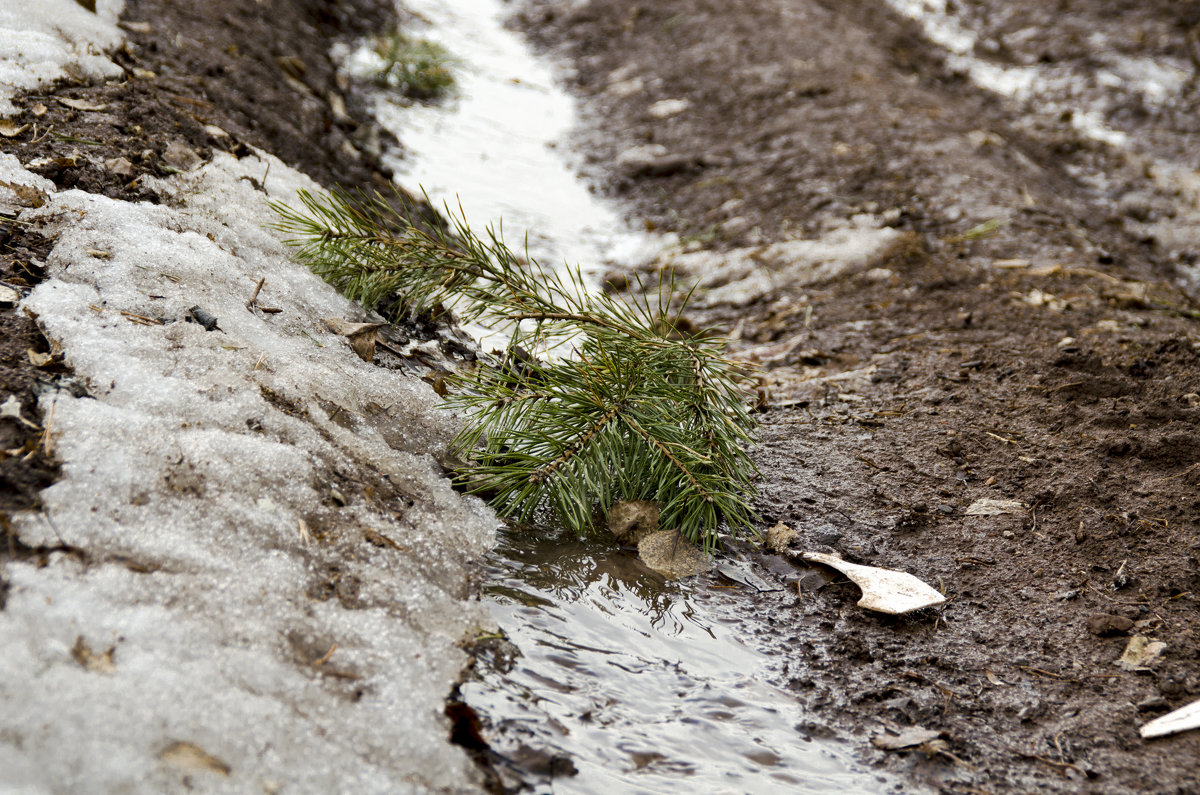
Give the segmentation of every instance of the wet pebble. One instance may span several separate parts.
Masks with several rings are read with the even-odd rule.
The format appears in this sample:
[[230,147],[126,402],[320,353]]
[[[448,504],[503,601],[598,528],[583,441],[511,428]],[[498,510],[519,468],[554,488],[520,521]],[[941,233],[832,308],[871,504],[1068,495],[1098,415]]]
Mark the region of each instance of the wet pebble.
[[1134,626],[1134,622],[1128,618],[1122,616],[1109,614],[1094,614],[1086,620],[1087,629],[1092,634],[1100,637],[1127,633]]

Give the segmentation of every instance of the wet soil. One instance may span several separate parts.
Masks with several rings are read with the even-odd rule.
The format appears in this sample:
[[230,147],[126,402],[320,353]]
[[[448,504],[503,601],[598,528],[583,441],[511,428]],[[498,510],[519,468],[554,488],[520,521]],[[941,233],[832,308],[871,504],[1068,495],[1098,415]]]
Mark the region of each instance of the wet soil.
[[[764,360],[760,509],[765,526],[782,520],[799,530],[804,548],[835,550],[855,561],[902,568],[944,588],[950,601],[936,615],[884,620],[856,610],[854,587],[765,556],[764,569],[794,589],[787,595],[746,595],[745,629],[777,656],[776,680],[798,693],[814,717],[796,735],[834,733],[856,739],[869,760],[949,792],[1197,792],[1198,733],[1144,742],[1135,727],[1200,695],[1196,602],[1200,589],[1200,325],[1184,274],[1197,258],[1184,235],[1161,240],[1149,225],[1182,214],[1176,197],[1146,184],[1145,160],[1083,138],[1073,127],[981,92],[951,70],[914,23],[870,2],[590,2],[527,2],[520,24],[567,63],[595,135],[581,140],[595,184],[628,202],[638,220],[717,250],[821,233],[857,212],[878,215],[908,234],[874,270],[802,291],[785,286],[748,308],[710,308],[694,320],[736,332],[735,353]],[[264,148],[330,186],[356,187],[388,177],[377,157],[378,134],[328,59],[329,42],[387,26],[392,5],[384,0],[219,2],[128,0],[124,20],[131,44],[117,59],[127,78],[108,85],[63,84],[20,103],[30,130],[2,145],[58,184],[127,199],[158,200],[138,177],[165,174],[214,149]],[[1059,6],[1070,26],[1032,2],[960,4],[986,23],[992,57],[1087,65],[1086,32],[1122,23],[1130,53],[1194,59],[1196,3],[1126,3],[1077,2]],[[1191,165],[1198,107],[1193,91],[1168,108],[1117,102],[1106,112],[1145,140],[1145,151]],[[50,352],[31,320],[0,306],[0,401],[14,394],[35,426],[37,380],[70,375],[34,365],[26,351]],[[0,419],[0,513],[30,507],[56,470],[37,450],[38,429]],[[23,291],[38,281],[47,242],[6,221],[0,239],[4,281]],[[943,750],[883,754],[866,741],[882,728],[911,725],[943,731]],[[1132,632],[1167,643],[1163,659],[1147,671],[1125,672],[1113,665]],[[661,143],[669,157],[647,171],[618,165],[622,150]],[[982,497],[1025,502],[1017,515],[965,516],[966,507]],[[689,99],[687,112],[664,119],[649,110],[662,99]],[[1128,617],[1134,627],[1109,619],[1109,635],[1092,634],[1087,620],[1098,614]],[[74,111],[58,98],[87,99],[105,110]],[[817,381],[858,369],[858,379]]]
[[[764,528],[781,521],[799,531],[799,548],[838,552],[852,561],[907,570],[945,590],[948,604],[934,613],[892,620],[859,611],[855,586],[767,556],[763,567],[789,584],[787,595],[746,595],[745,629],[776,654],[776,680],[796,692],[814,716],[802,733],[832,733],[855,740],[868,760],[945,792],[1200,792],[1200,732],[1142,741],[1137,726],[1200,696],[1200,338],[1187,199],[1149,181],[1148,158],[1194,167],[1200,110],[1193,84],[1163,106],[1114,95],[1099,110],[1105,121],[1130,133],[1134,145],[1120,150],[1088,138],[1066,119],[980,90],[954,71],[917,25],[877,2],[568,2],[526,2],[514,23],[565,64],[567,80],[582,99],[589,129],[579,140],[593,184],[627,202],[635,221],[717,251],[821,234],[862,213],[903,231],[901,242],[857,274],[802,289],[784,283],[747,307],[707,307],[690,319],[734,335],[733,353],[762,363],[759,508]],[[1087,32],[1120,33],[1120,53],[1192,64],[1198,8],[1195,3],[1127,3],[1119,16],[1105,2],[961,4],[987,23],[978,51],[1009,63],[1054,63],[1086,74],[1096,63]],[[883,752],[869,745],[871,735],[913,725],[940,732],[943,744],[920,751]],[[1167,644],[1161,659],[1137,672],[1114,664],[1135,633]],[[1018,501],[1011,514],[966,514],[978,499]],[[1181,234],[1155,235],[1148,222],[1179,220]],[[621,154],[656,144],[654,164]]]

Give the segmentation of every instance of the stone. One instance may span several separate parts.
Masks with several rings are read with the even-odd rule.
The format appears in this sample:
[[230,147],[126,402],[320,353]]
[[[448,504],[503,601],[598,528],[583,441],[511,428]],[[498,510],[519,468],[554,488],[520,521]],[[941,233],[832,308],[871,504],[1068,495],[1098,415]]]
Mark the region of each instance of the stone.
[[1122,616],[1109,614],[1094,614],[1086,620],[1087,629],[1092,634],[1101,637],[1127,633],[1134,626],[1134,622],[1130,619]]
[[660,508],[656,501],[642,500],[620,500],[609,509],[608,522],[609,529],[622,544],[631,546],[636,545],[648,535],[657,532]]
[[662,530],[646,536],[638,544],[638,554],[643,563],[669,580],[678,579],[706,572],[711,568],[712,560],[709,556],[674,530]]

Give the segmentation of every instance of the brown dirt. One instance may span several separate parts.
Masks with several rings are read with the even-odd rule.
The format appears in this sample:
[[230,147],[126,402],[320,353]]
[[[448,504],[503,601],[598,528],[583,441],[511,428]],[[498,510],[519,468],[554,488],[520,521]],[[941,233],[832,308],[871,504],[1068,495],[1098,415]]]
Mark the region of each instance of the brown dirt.
[[[1200,792],[1200,732],[1144,742],[1136,727],[1200,696],[1200,397],[1200,313],[1183,284],[1197,250],[1162,245],[1146,231],[1149,217],[1183,216],[1182,199],[1147,184],[1146,157],[1173,159],[1196,168],[1197,92],[1163,109],[1117,94],[1106,98],[1105,118],[1138,134],[1136,152],[1120,152],[1083,138],[1067,122],[979,91],[947,67],[915,25],[874,2],[672,0],[645,4],[616,0],[539,2],[525,3],[516,24],[565,63],[591,130],[580,139],[595,184],[628,202],[634,219],[716,250],[819,234],[856,213],[878,213],[907,235],[872,271],[801,290],[785,284],[748,308],[715,307],[691,320],[737,333],[734,354],[768,361],[763,378],[760,509],[765,527],[782,520],[799,531],[803,548],[836,551],[854,561],[908,570],[945,589],[949,603],[934,614],[897,621],[856,610],[857,589],[784,567],[788,595],[763,595],[747,609],[747,633],[771,615],[759,642],[778,653],[777,680],[795,691],[814,715],[805,733],[833,731],[856,741],[869,761],[948,792]],[[1187,60],[1200,8],[1194,3],[1109,4],[1082,1],[1050,9],[1031,2],[961,4],[968,19],[987,19],[981,49],[1011,63],[1052,63],[1084,74],[1095,65],[1085,42],[1089,30],[1119,34],[1124,52]],[[945,753],[877,752],[866,741],[885,727],[911,725],[944,731]],[[1135,632],[1168,644],[1152,670],[1126,673],[1113,664]],[[621,170],[621,151],[651,143],[665,146],[664,168]],[[1011,516],[966,517],[966,508],[981,498],[1019,500],[1029,507]],[[1134,627],[1101,637],[1088,630],[1090,616],[1126,616]],[[688,99],[688,111],[664,120],[647,111],[659,99]],[[853,381],[800,381],[873,366]],[[995,229],[970,231],[991,218],[1007,219]]]
[[[1195,250],[1160,247],[1145,228],[1179,199],[1145,188],[1143,161],[1082,139],[1072,129],[979,92],[949,70],[912,24],[871,3],[676,0],[640,5],[618,0],[526,3],[522,25],[571,64],[594,136],[582,141],[593,179],[628,201],[639,219],[718,250],[820,232],[853,213],[889,211],[908,242],[878,264],[892,275],[858,276],[801,291],[787,287],[745,310],[713,309],[695,320],[731,329],[744,318],[736,351],[747,356],[786,343],[764,377],[761,516],[795,526],[806,547],[835,550],[854,560],[906,569],[944,587],[950,602],[934,616],[885,621],[854,609],[855,590],[785,569],[804,583],[799,596],[762,595],[746,616],[772,615],[759,642],[779,652],[778,680],[797,692],[815,716],[805,732],[833,731],[857,739],[870,760],[951,792],[1200,792],[1198,732],[1145,743],[1136,725],[1200,696],[1198,489],[1200,476],[1200,386],[1200,325],[1175,267],[1196,263]],[[2,146],[22,159],[56,158],[40,171],[61,186],[156,202],[138,175],[170,173],[166,147],[178,141],[202,157],[215,148],[262,147],[331,186],[357,187],[387,178],[372,149],[378,135],[328,59],[329,40],[380,28],[391,13],[391,2],[128,0],[129,47],[118,59],[128,79],[101,86],[66,84],[24,100],[21,119],[39,125]],[[1087,32],[1125,26],[1130,52],[1187,58],[1199,13],[1197,3],[1072,3],[1069,25],[1032,1],[958,3],[983,26],[997,58],[1088,67]],[[36,493],[55,477],[55,465],[36,451],[37,431],[0,419],[0,514],[36,505]],[[36,424],[36,383],[69,374],[34,367],[25,351],[49,348],[29,319],[0,306],[0,401],[14,394]],[[1187,103],[1162,110],[1117,97],[1108,113],[1144,136],[1152,153],[1195,159],[1195,92]],[[1100,613],[1127,616],[1141,633],[1168,643],[1163,660],[1149,672],[1124,673],[1113,665],[1128,637],[1092,635],[1086,619]],[[1,279],[22,289],[37,283],[47,242],[7,221],[0,230]],[[943,730],[950,755],[874,752],[864,739],[882,726],[912,724]],[[667,174],[619,173],[612,165],[620,150],[658,142],[679,158]],[[1019,499],[1031,507],[1019,516],[964,517],[965,507],[981,497]],[[861,381],[819,389],[797,384],[797,374],[836,373],[872,365]],[[689,98],[689,112],[665,121],[646,114],[654,100]],[[606,87],[616,69],[644,80],[644,90],[619,96]],[[1008,220],[995,234],[967,239],[963,233],[1002,212]],[[105,111],[74,111],[56,102],[63,96],[109,105]],[[353,121],[335,119],[330,93],[343,95]],[[117,175],[104,161],[129,159],[134,175]],[[1025,300],[1037,289],[1060,300],[1036,306]],[[1033,266],[1006,270],[996,261],[1029,258]],[[1013,36],[1025,24],[1041,28],[1038,37]]]

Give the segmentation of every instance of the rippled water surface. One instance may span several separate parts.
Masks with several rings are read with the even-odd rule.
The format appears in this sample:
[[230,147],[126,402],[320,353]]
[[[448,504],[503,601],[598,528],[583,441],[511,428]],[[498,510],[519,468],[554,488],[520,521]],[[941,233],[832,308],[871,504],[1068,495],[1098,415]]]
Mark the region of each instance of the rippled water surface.
[[683,583],[665,583],[630,554],[594,541],[511,534],[495,549],[488,588],[492,614],[521,654],[508,665],[482,665],[480,680],[463,685],[463,698],[491,722],[489,737],[501,753],[520,759],[528,749],[568,755],[578,775],[553,779],[554,792],[725,792],[876,793],[890,790],[885,781],[855,767],[847,752],[835,744],[806,738],[802,725],[806,717],[791,696],[759,680],[770,660],[738,639],[736,608],[754,592],[723,579],[694,578]]

